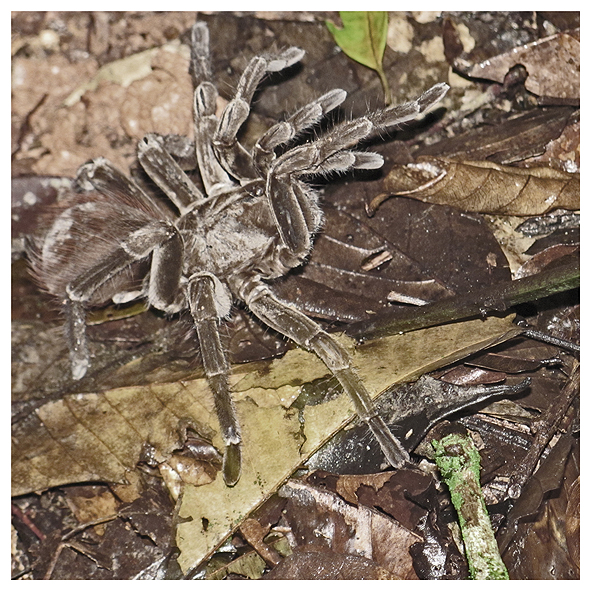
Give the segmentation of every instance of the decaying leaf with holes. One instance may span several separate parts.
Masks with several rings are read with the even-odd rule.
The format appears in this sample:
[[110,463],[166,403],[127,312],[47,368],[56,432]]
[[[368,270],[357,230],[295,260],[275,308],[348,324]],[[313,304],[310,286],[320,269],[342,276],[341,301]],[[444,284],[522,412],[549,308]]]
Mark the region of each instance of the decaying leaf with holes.
[[558,208],[576,210],[580,208],[580,174],[572,174],[544,167],[526,169],[499,165],[488,161],[466,161],[462,162],[441,158],[418,158],[416,163],[394,166],[385,180],[385,187],[389,194],[377,196],[370,204],[370,210],[375,211],[380,204],[391,195],[407,196],[429,203],[454,206],[466,211],[493,214],[521,216],[540,215]]
[[467,75],[481,79],[487,79],[502,83],[510,70],[517,65],[523,66],[528,73],[524,83],[527,90],[539,96],[542,104],[578,104],[580,100],[580,29],[562,32],[513,48],[475,64],[469,63],[462,59],[455,60],[454,65]]

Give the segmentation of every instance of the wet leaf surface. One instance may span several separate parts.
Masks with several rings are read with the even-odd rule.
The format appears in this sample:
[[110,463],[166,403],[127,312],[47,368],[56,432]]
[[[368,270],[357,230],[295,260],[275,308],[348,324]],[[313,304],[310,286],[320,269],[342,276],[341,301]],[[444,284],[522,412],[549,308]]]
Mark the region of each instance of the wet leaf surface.
[[386,513],[408,529],[412,529],[420,518],[427,514],[425,509],[411,500],[426,493],[427,489],[433,485],[433,480],[431,476],[420,471],[402,470],[394,473],[387,472],[375,474],[338,476],[320,471],[316,471],[307,479],[311,484],[336,493],[349,503],[356,505],[362,505],[380,510]]
[[395,580],[400,579],[389,571],[382,568],[373,561],[357,555],[345,555],[329,551],[320,552],[316,551],[297,550],[284,560],[280,566],[272,570],[264,579],[271,580],[371,580]]
[[[448,158],[473,161],[485,160],[502,164],[513,164],[530,158],[533,162],[545,163],[544,154],[547,145],[562,136],[569,122],[576,114],[573,107],[555,107],[553,108],[536,108],[507,115],[501,115],[495,111],[487,115],[486,124],[476,126],[467,130],[460,129],[456,135],[417,149],[417,156],[444,156]],[[578,169],[577,165],[580,139],[575,139],[573,149],[561,154],[564,170],[574,172]]]
[[[579,468],[577,464],[578,450],[572,456],[565,450],[570,449],[570,440],[566,448],[562,445],[562,454],[555,454],[544,470],[547,475],[545,481],[536,480],[532,485],[532,501],[527,508],[522,506],[520,515],[530,515],[520,522],[507,547],[505,539],[501,539],[504,560],[513,573],[515,578],[526,580],[530,579],[556,579],[556,573],[560,573],[562,579],[578,579],[580,575],[580,533],[576,525],[570,529],[565,528],[565,516],[570,498],[576,503],[576,493],[571,498],[570,493],[576,491],[574,476],[578,474]],[[543,502],[544,494],[548,489],[555,491]],[[528,559],[522,560],[525,555]]]
[[[89,330],[93,342],[94,372],[77,385],[70,378],[59,310],[27,277],[23,245],[62,186],[84,160],[102,154],[126,170],[133,161],[136,141],[145,130],[191,134],[187,42],[195,13],[17,13],[12,14],[12,82],[13,248],[13,477],[21,494],[13,500],[13,575],[21,578],[140,579],[197,577],[228,578],[466,578],[466,562],[455,541],[455,515],[420,435],[442,417],[426,404],[423,382],[416,387],[404,421],[396,423],[397,387],[382,395],[381,406],[391,417],[397,434],[415,447],[416,469],[387,472],[371,438],[356,424],[338,435],[315,480],[292,476],[287,485],[332,501],[313,505],[272,494],[313,451],[353,416],[317,360],[296,349],[272,363],[259,361],[283,355],[289,346],[237,307],[223,334],[233,362],[253,362],[233,369],[239,409],[249,440],[248,476],[242,489],[226,489],[218,480],[196,487],[202,476],[215,477],[217,462],[193,442],[197,431],[219,445],[212,401],[203,384],[199,350],[188,321],[173,322],[150,311],[115,309],[100,310]],[[324,192],[326,223],[307,266],[274,287],[331,329],[344,329],[350,321],[366,321],[385,308],[404,315],[415,305],[495,287],[520,271],[532,278],[573,255],[579,236],[562,211],[536,221],[537,233],[523,237],[517,223],[399,197],[386,200],[370,218],[366,207],[384,191],[384,179],[392,165],[413,163],[420,155],[579,172],[580,122],[574,91],[560,95],[565,67],[547,68],[535,53],[561,44],[552,57],[562,58],[579,24],[578,13],[491,13],[391,13],[383,66],[396,104],[418,95],[430,84],[445,80],[453,86],[443,104],[426,118],[367,147],[385,156],[384,174],[313,180]],[[507,484],[532,454],[537,430],[548,428],[554,401],[561,401],[573,353],[523,337],[480,352],[511,329],[510,319],[465,322],[416,333],[416,350],[407,335],[371,341],[356,349],[355,364],[374,393],[441,367],[435,376],[476,387],[532,379],[528,391],[474,403],[474,392],[447,421],[463,423],[475,435],[482,461],[481,479],[495,530],[511,525],[503,556],[511,577],[568,579],[579,577],[579,456],[577,399],[565,411],[557,438],[543,449],[539,469],[524,484],[530,504],[512,503]],[[375,73],[338,52],[324,20],[338,21],[337,13],[200,14],[208,22],[223,101],[228,100],[248,59],[269,47],[303,46],[306,61],[287,75],[265,80],[242,136],[247,145],[277,119],[332,88],[345,88],[350,98],[337,118],[383,105],[383,90]],[[530,327],[577,343],[581,329],[577,289],[520,306]],[[465,76],[458,64],[478,65],[488,60],[497,67],[496,82]],[[516,47],[526,67],[512,67],[511,54]],[[330,523],[336,527],[329,537],[317,535],[316,530]],[[170,496],[185,488],[177,511]],[[365,550],[355,550],[361,530]],[[364,529],[370,514],[375,528]]]
[[[527,380],[515,385],[513,391],[511,386],[503,385],[488,388],[479,386],[457,386],[423,375],[416,383],[391,388],[380,403],[379,410],[386,421],[408,451],[412,452],[431,427],[445,417],[471,406],[477,406],[487,399],[496,396],[507,396],[521,393],[528,388],[529,384]],[[307,466],[311,468],[330,469],[345,474],[363,474],[381,469],[384,465],[385,459],[365,425],[358,425],[338,434],[309,459]]]
[[[280,489],[279,495],[289,498],[286,510],[292,521],[290,526],[300,546],[306,549],[317,548],[321,551],[327,549],[342,555],[351,554],[371,560],[379,566],[391,573],[389,578],[412,579],[416,578],[408,548],[421,539],[398,522],[362,504],[353,505],[343,501],[338,495],[303,482],[289,481]],[[351,530],[348,536],[342,537],[341,530]]]
[[[327,207],[327,233],[322,235],[306,266],[295,274],[274,284],[278,293],[286,297],[295,295],[299,307],[312,315],[340,321],[366,320],[381,309],[405,309],[404,298],[420,300],[424,303],[436,301],[478,284],[488,285],[508,277],[508,268],[501,249],[483,220],[463,216],[450,208],[426,206],[404,198],[392,199],[385,203],[373,218],[368,218],[363,208],[365,192],[361,193],[357,187],[348,184],[337,188],[327,186],[327,199],[335,208]],[[383,263],[364,271],[364,264],[379,254],[383,256]],[[469,264],[471,272],[470,280],[466,275],[464,267]],[[341,307],[341,299],[349,302]],[[346,208],[347,214],[338,210]],[[367,246],[360,245],[367,239]]]

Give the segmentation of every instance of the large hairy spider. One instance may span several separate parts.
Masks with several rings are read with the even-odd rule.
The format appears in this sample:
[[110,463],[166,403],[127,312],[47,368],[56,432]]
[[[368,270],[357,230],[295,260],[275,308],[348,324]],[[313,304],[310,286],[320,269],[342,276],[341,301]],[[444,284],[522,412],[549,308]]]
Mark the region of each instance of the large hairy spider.
[[[301,177],[339,171],[380,168],[384,160],[377,154],[353,150],[357,144],[376,132],[413,119],[442,98],[448,85],[437,84],[416,100],[335,125],[327,133],[306,144],[287,146],[299,133],[310,129],[347,97],[344,90],[334,89],[270,128],[258,140],[250,153],[237,140],[237,133],[249,115],[252,97],[265,74],[282,70],[301,60],[305,52],[295,46],[275,55],[254,57],[243,72],[234,97],[218,119],[215,114],[217,91],[211,80],[207,24],[198,21],[192,28],[191,73],[193,77],[195,143],[177,136],[146,135],[139,143],[136,155],[143,169],[176,208],[168,208],[101,157],[79,168],[77,182],[86,191],[75,194],[53,223],[33,257],[33,272],[46,289],[63,301],[73,378],[82,379],[89,365],[85,308],[110,300],[120,303],[143,297],[154,308],[170,314],[189,308],[201,347],[206,378],[215,397],[215,404],[225,446],[223,476],[228,486],[237,483],[241,470],[241,435],[228,383],[229,366],[219,338],[219,322],[229,315],[233,300],[240,299],[258,319],[304,348],[316,353],[351,397],[360,418],[368,424],[394,468],[407,462],[409,456],[375,411],[365,387],[353,369],[347,352],[313,320],[273,295],[267,282],[282,276],[305,261],[322,220],[318,194]],[[205,192],[201,192],[184,170],[198,168]],[[133,282],[139,273],[144,280]]]

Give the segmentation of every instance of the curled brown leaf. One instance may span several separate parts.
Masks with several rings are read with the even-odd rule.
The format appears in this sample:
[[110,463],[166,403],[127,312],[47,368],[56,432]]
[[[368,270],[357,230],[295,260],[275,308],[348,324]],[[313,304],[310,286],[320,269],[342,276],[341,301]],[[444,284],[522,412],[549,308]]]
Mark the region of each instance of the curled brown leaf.
[[580,206],[580,179],[578,174],[572,174],[545,167],[524,169],[499,165],[488,161],[459,161],[431,157],[419,159],[416,163],[394,166],[385,180],[386,195],[380,195],[370,203],[369,210],[374,211],[382,201],[392,194],[412,197],[428,203],[451,205],[467,211],[518,216],[539,215],[558,208],[577,210]]

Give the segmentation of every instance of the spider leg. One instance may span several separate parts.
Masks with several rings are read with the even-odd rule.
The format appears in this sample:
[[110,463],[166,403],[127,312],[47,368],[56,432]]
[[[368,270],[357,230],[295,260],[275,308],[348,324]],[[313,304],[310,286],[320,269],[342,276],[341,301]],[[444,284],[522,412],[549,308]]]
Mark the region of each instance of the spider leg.
[[393,467],[398,468],[410,461],[409,455],[396,437],[392,434],[383,420],[378,414],[364,385],[351,366],[351,361],[346,350],[329,335],[321,329],[319,325],[304,314],[277,299],[270,291],[267,285],[257,280],[252,280],[244,285],[240,291],[240,295],[253,313],[266,324],[292,340],[297,344],[315,353],[338,380],[351,399],[359,418],[367,424],[381,447],[387,460]]
[[154,134],[147,134],[138,144],[137,154],[139,162],[150,177],[164,192],[182,215],[197,205],[203,204],[206,200],[202,193],[163,146],[158,135]]
[[169,153],[184,171],[193,170],[198,167],[194,142],[185,136],[176,134],[160,134],[154,133],[153,135],[157,137],[159,142],[165,151]]
[[85,374],[89,364],[88,348],[86,335],[84,303],[90,300],[95,292],[103,285],[134,262],[144,259],[151,254],[152,258],[147,297],[150,304],[163,311],[170,312],[179,310],[178,291],[182,269],[183,243],[179,232],[171,223],[156,222],[133,232],[119,248],[71,281],[66,288],[65,308],[66,312],[66,331],[69,344],[73,379],[81,379]]
[[234,98],[228,104],[224,110],[213,138],[213,147],[219,161],[225,170],[243,182],[258,177],[250,154],[237,140],[238,131],[250,113],[250,107],[253,96],[262,79],[267,73],[280,71],[299,61],[304,56],[304,51],[294,46],[277,55],[254,57],[249,63],[243,73],[238,84]]
[[203,182],[207,195],[212,196],[224,188],[233,184],[228,175],[216,159],[211,142],[219,123],[216,114],[218,92],[212,81],[212,77],[209,44],[209,31],[205,22],[196,22],[192,28],[190,72],[195,90],[193,111],[195,135],[195,153]]
[[393,106],[370,113],[367,117],[377,129],[386,129],[414,119],[420,114],[425,112],[433,106],[443,98],[449,89],[449,85],[445,83],[438,83],[423,93],[415,100],[399,105]]
[[285,144],[291,140],[299,133],[314,126],[329,112],[341,104],[346,99],[346,91],[339,89],[334,89],[300,109],[284,121],[278,123],[269,128],[257,141],[253,149],[253,158],[255,166],[260,173],[266,174],[274,157],[274,150],[281,145]]
[[66,318],[65,330],[70,356],[70,363],[73,380],[79,380],[85,375],[89,365],[89,356],[86,332],[86,315],[83,302],[74,301],[67,296],[64,302],[64,310]]
[[204,81],[195,89],[194,98],[194,116],[195,146],[197,159],[203,183],[207,194],[211,196],[233,184],[228,174],[217,160],[211,141],[218,127],[219,121],[215,114],[218,94],[217,90],[211,82]]
[[269,175],[293,175],[322,174],[332,171],[343,171],[349,168],[375,168],[380,166],[382,160],[379,155],[349,150],[375,133],[413,119],[439,101],[449,89],[448,84],[442,83],[434,86],[415,100],[404,104],[380,110],[363,117],[338,124],[314,142],[298,146],[288,151],[274,161]]
[[311,143],[295,147],[276,159],[272,164],[267,179],[266,193],[278,232],[284,245],[297,256],[306,255],[311,245],[310,234],[317,230],[320,219],[314,203],[307,197],[304,184],[298,181],[298,177],[308,174],[326,173],[335,170],[343,171],[352,168],[379,168],[383,163],[382,157],[374,153],[354,152],[344,149],[357,143],[372,126],[368,120],[356,120],[340,126],[340,134],[330,133]]
[[199,21],[193,25],[191,32],[191,51],[190,72],[192,79],[194,88],[197,88],[201,83],[212,79],[210,54],[209,45],[209,30],[205,22]]
[[241,470],[241,435],[234,404],[231,395],[228,380],[229,366],[221,344],[218,326],[219,318],[228,313],[229,309],[220,299],[224,299],[216,291],[216,280],[211,275],[194,275],[189,280],[187,286],[187,298],[194,321],[201,349],[206,378],[214,396],[216,410],[225,447],[223,466],[223,475],[227,486],[234,486],[239,479]]
[[269,176],[299,176],[315,174],[325,174],[332,171],[344,171],[350,168],[376,168],[382,165],[383,161],[381,156],[370,152],[357,152],[349,150],[369,135],[375,129],[373,124],[368,118],[364,117],[339,124],[315,141],[292,148],[276,159],[270,169]]
[[414,101],[372,113],[367,116],[338,124],[315,141],[292,148],[274,160],[270,166],[267,178],[267,194],[278,232],[284,244],[294,253],[306,252],[310,245],[310,237],[305,235],[306,223],[306,215],[303,211],[302,200],[297,197],[294,188],[296,178],[304,175],[323,174],[334,171],[343,172],[353,168],[364,169],[374,169],[382,166],[384,160],[379,154],[350,150],[356,145],[381,130],[415,118],[442,98],[449,87],[443,83],[434,86]]
[[149,211],[168,219],[172,217],[170,212],[166,211],[162,205],[141,189],[138,185],[112,165],[107,159],[101,157],[93,160],[81,166],[77,172],[77,182],[83,187],[88,189],[92,187],[101,193],[119,198],[122,196],[129,196],[141,207],[142,204],[148,207]]

